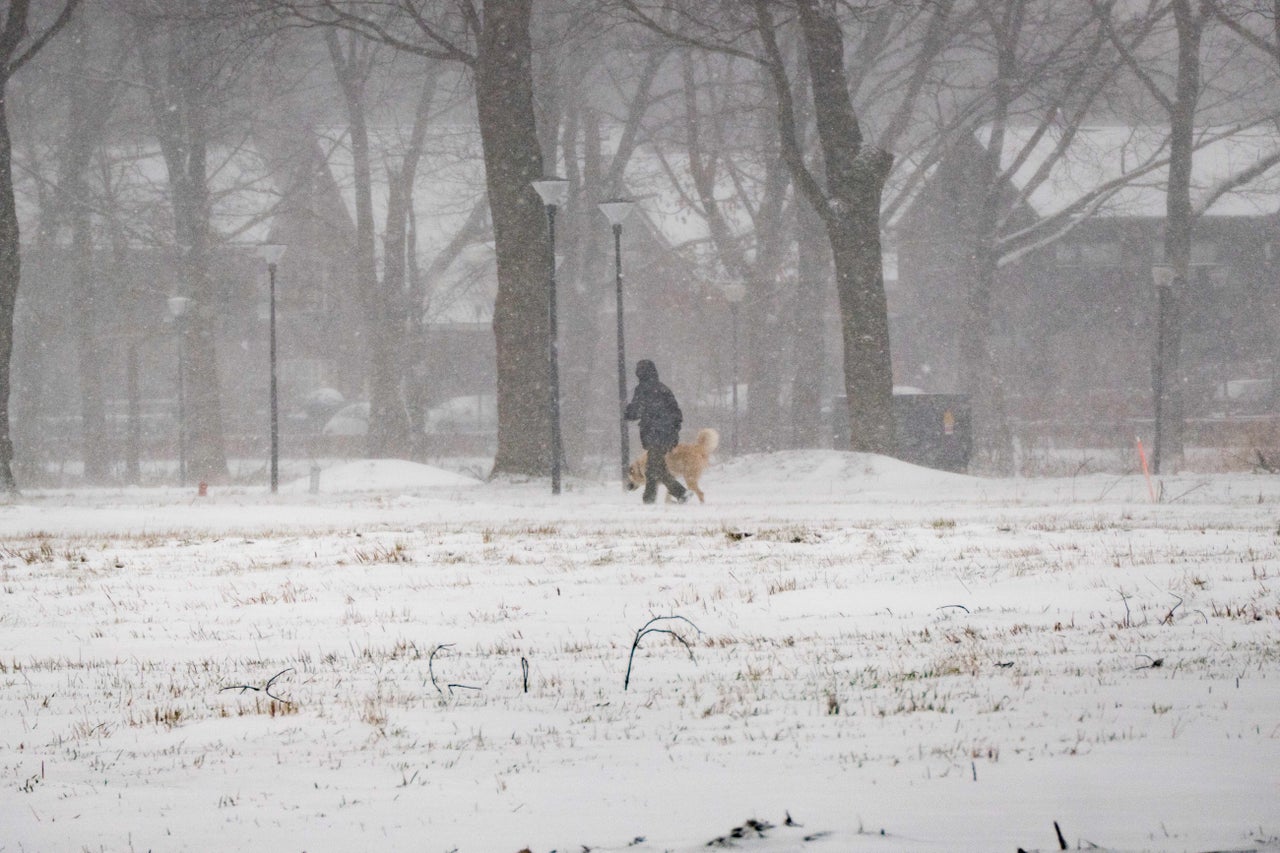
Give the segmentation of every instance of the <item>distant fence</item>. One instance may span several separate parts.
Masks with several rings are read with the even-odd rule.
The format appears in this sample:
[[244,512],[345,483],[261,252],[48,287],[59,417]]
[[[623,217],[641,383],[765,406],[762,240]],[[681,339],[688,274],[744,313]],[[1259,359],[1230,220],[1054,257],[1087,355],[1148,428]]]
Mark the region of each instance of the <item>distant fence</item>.
[[[1022,421],[1014,423],[1014,433],[1025,445],[1051,444],[1063,447],[1091,448],[1131,447],[1138,436],[1148,444],[1154,439],[1154,421],[1150,418],[1126,418],[1112,421],[1095,421],[1083,420],[1074,422],[1042,421]],[[1217,448],[1265,447],[1270,448],[1280,447],[1280,414],[1223,417],[1190,418],[1185,421],[1184,440],[1187,445]]]

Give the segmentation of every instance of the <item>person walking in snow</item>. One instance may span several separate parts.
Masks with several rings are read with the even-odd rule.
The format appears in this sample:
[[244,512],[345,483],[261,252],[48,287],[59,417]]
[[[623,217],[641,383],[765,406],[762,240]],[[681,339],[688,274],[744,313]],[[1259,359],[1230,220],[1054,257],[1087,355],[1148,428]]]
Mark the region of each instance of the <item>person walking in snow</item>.
[[658,371],[650,359],[639,360],[635,369],[638,382],[632,399],[625,409],[625,419],[639,421],[640,443],[647,452],[646,475],[643,502],[649,505],[655,501],[659,483],[665,486],[670,496],[682,503],[688,499],[688,492],[669,471],[665,455],[677,445],[682,421],[682,413],[674,395],[666,385],[659,381]]

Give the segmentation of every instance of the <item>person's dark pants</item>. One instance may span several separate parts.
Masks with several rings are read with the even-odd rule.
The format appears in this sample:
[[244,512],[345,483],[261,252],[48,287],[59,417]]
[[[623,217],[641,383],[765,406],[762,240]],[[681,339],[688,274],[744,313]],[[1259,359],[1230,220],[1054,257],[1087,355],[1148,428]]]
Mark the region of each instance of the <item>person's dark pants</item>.
[[655,503],[658,485],[663,484],[671,496],[679,500],[685,496],[686,490],[670,472],[665,461],[665,456],[675,445],[647,448],[646,477],[643,499],[645,504]]

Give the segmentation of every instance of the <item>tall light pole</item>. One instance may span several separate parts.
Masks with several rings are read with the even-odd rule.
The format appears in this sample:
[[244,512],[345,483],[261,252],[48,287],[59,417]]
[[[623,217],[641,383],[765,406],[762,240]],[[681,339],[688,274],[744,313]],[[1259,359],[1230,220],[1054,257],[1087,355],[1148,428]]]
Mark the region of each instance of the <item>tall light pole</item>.
[[170,315],[174,318],[177,344],[178,440],[178,464],[180,485],[185,487],[187,478],[186,446],[187,442],[186,423],[185,378],[185,315],[189,308],[191,300],[187,297],[176,295],[168,298],[167,302]]
[[739,374],[739,350],[738,341],[739,319],[739,306],[746,294],[746,286],[740,283],[729,283],[722,286],[725,297],[729,303],[731,315],[732,339],[732,387],[731,391],[732,407],[732,419],[731,452],[735,457],[738,453],[739,431],[739,407],[738,396]]
[[267,263],[269,284],[269,359],[270,377],[269,398],[270,420],[270,492],[274,494],[278,492],[279,470],[279,441],[277,363],[276,283],[277,266],[287,247],[277,244],[266,244],[261,247],[262,256]]
[[616,199],[600,203],[598,207],[611,224],[614,238],[615,258],[617,349],[621,468],[621,480],[624,490],[629,486],[629,435],[625,412],[627,401],[627,389],[624,329],[623,279],[621,253],[621,243],[622,225],[634,206],[634,202],[624,199]]
[[559,387],[555,239],[555,215],[558,207],[564,204],[567,199],[569,181],[560,178],[548,177],[531,183],[544,203],[548,222],[550,250],[549,257],[548,321],[549,327],[548,359],[549,363],[552,472],[552,495],[561,494],[561,474],[563,458],[560,416],[560,398]]
[[1167,384],[1172,377],[1168,377],[1168,330],[1176,272],[1173,266],[1166,264],[1154,264],[1151,269],[1157,295],[1156,344],[1155,362],[1153,368],[1154,438],[1152,458],[1152,472],[1159,475],[1166,434],[1167,418],[1169,414]]

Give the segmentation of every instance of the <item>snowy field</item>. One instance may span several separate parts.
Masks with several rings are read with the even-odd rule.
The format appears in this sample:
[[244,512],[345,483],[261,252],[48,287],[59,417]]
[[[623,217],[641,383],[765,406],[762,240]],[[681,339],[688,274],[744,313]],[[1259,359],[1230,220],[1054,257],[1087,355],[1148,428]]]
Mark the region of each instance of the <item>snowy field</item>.
[[[323,472],[319,496],[292,482],[274,499],[261,489],[32,492],[0,507],[0,851],[609,851],[933,851],[1057,850],[1056,820],[1069,847],[1127,850],[1280,850],[1280,476],[1236,474],[1163,478],[1163,501],[1153,504],[1143,478],[1111,475],[1006,482],[943,474],[880,458],[830,451],[750,456],[713,467],[704,478],[708,504],[646,506],[614,484],[573,482],[554,500],[546,483],[488,484],[409,463],[360,463]],[[636,632],[653,622],[631,657]]]

